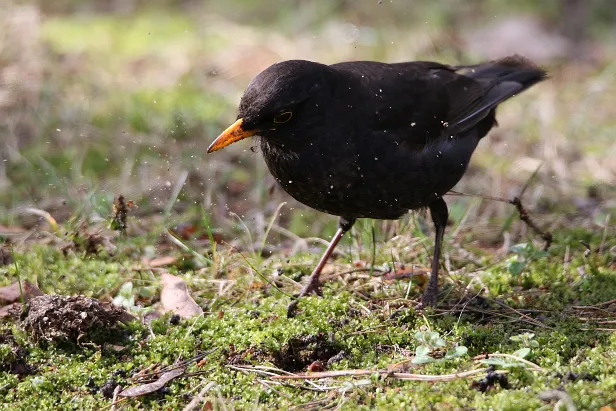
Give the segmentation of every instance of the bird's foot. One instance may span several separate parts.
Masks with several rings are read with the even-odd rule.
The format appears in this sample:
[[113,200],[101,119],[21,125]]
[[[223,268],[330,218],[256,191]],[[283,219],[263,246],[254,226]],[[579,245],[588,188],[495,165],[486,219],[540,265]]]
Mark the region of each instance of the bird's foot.
[[322,297],[321,283],[318,279],[310,279],[308,283],[304,288],[300,294],[299,297],[301,297],[308,294],[314,294]]
[[423,309],[428,307],[432,307],[436,306],[438,294],[438,290],[437,288],[433,288],[427,287],[423,295],[422,300],[419,306],[418,307],[419,309]]

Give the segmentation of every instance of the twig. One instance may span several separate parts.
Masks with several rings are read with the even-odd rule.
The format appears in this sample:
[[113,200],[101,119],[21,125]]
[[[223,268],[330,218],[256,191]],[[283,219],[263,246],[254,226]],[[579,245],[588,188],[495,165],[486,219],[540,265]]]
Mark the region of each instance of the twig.
[[268,389],[276,392],[278,395],[286,397],[288,399],[292,398],[287,394],[282,392],[272,386],[271,384],[275,383],[279,385],[281,384],[278,382],[271,381],[260,379],[256,379],[257,383],[258,382]]
[[596,304],[593,306],[597,306],[612,305],[610,304],[616,303],[616,299],[611,299],[613,300],[610,300]]
[[357,269],[353,269],[337,273],[330,274],[325,276],[320,280],[324,282],[327,280],[329,280],[336,277],[340,277],[348,274],[352,274],[362,272],[369,272],[371,271],[385,274],[387,271],[377,268],[355,268]]
[[546,370],[538,365],[534,363],[516,356],[510,354],[498,353],[493,353],[491,354],[484,354],[473,357],[473,360],[483,360],[490,357],[500,357],[507,358],[524,363],[525,364],[531,366],[534,371],[546,372]]
[[490,368],[481,368],[483,369],[472,370],[464,372],[451,374],[439,375],[427,375],[404,373],[396,373],[388,374],[388,377],[392,377],[403,380],[435,382],[452,381],[457,379],[466,378],[479,374],[488,372]]
[[606,328],[582,328],[579,330],[584,331],[601,331],[616,332],[616,329]]
[[[275,376],[280,375],[278,373],[293,376],[298,375],[281,369],[265,366],[237,366],[227,365],[228,368],[247,373],[252,372],[258,373],[264,375],[271,376]],[[318,391],[322,392],[324,390],[314,383],[310,381],[305,381],[314,387],[313,391]]]
[[439,375],[431,375],[404,373],[391,372],[387,370],[368,370],[360,369],[342,370],[322,372],[305,373],[293,375],[281,375],[272,377],[272,379],[279,380],[283,380],[300,379],[304,380],[311,379],[332,378],[350,376],[358,376],[369,375],[377,373],[385,377],[403,380],[434,382],[445,381],[451,381],[460,378],[466,378],[478,374],[487,372],[490,368],[482,368],[458,373]]
[[278,374],[274,372],[262,370],[254,368],[248,368],[230,365],[227,365],[227,368],[238,371],[246,373],[250,372],[269,377],[274,376],[276,376],[280,374]]
[[530,217],[528,212],[522,203],[520,197],[515,197],[511,200],[493,196],[463,193],[455,191],[449,191],[446,195],[477,197],[492,201],[505,202],[514,205],[520,214],[520,219],[539,235],[545,242],[544,251],[547,251],[553,242],[553,237],[550,232],[542,230]]
[[190,411],[196,408],[203,400],[207,392],[216,385],[216,383],[211,381],[199,392],[199,394],[192,399],[189,404],[188,404],[184,407],[183,411]]
[[377,330],[388,327],[388,325],[384,324],[383,325],[379,325],[360,330],[351,332],[346,334],[345,335],[345,336],[356,335],[363,335],[371,333],[375,333],[378,332]]
[[218,350],[218,347],[214,347],[216,348],[211,349],[186,360],[177,362],[173,364],[152,372],[149,371],[157,365],[153,364],[142,370],[133,376],[132,381],[136,382],[142,382],[147,379],[151,379],[160,374],[180,368],[186,368],[189,364],[194,363],[202,359]]
[[514,199],[509,201],[510,204],[514,205],[517,209],[520,215],[520,219],[526,223],[532,229],[538,234],[540,235],[545,242],[544,249],[542,250],[547,251],[551,245],[553,240],[553,237],[551,233],[543,230],[537,226],[535,222],[531,220],[530,216],[527,211],[522,204],[519,197],[514,197]]
[[538,394],[539,399],[543,401],[547,401],[558,400],[554,408],[556,410],[560,409],[559,404],[563,403],[568,411],[578,411],[570,396],[564,391],[555,389],[545,391]]
[[[500,313],[496,311],[485,310],[474,307],[470,307],[466,306],[463,310],[438,309],[434,309],[438,313],[445,313],[445,314],[463,311],[465,310],[467,311],[484,314],[501,317],[507,318],[514,321],[518,321],[525,322],[532,325],[536,326],[539,324],[533,321],[530,321],[523,317],[520,318]],[[550,328],[543,324],[538,323],[545,328]]]
[[506,308],[514,312],[522,317],[526,319],[530,322],[542,327],[550,329],[553,329],[553,327],[550,327],[521,312],[518,310],[503,303],[496,300],[491,299],[487,299],[487,300],[496,304],[504,308]]
[[117,399],[118,395],[122,389],[122,387],[118,384],[115,388],[113,393],[113,397],[112,402],[111,411],[115,411],[116,409]]
[[108,409],[109,407],[111,411],[115,411],[116,408],[115,408],[117,404],[119,404],[128,400],[128,397],[120,398],[118,401],[117,396],[118,395],[121,388],[119,384],[114,390],[113,396],[112,403],[102,408],[102,410]]

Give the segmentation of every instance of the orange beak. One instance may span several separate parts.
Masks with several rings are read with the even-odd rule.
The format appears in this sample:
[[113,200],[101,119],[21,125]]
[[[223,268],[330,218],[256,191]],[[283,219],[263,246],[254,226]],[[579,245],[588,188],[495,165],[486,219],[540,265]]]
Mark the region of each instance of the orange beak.
[[233,143],[254,135],[259,131],[257,130],[244,130],[242,127],[243,118],[240,118],[216,138],[212,144],[208,147],[207,154],[221,149]]

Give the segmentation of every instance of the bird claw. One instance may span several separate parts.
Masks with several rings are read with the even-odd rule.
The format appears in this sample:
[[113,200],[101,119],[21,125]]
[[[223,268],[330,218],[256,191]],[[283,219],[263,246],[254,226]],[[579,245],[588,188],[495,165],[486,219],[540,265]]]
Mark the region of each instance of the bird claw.
[[300,299],[306,295],[310,294],[314,294],[322,298],[321,283],[316,277],[315,279],[311,279],[301,291],[294,299],[289,305],[287,309],[287,318],[293,318],[296,313],[296,309]]
[[423,309],[423,308],[432,307],[436,306],[438,294],[438,291],[434,289],[428,288],[427,288],[424,293],[422,299],[422,300],[418,308]]
[[321,283],[318,279],[313,281],[309,282],[305,288],[305,292],[301,292],[300,297],[301,297],[308,294],[314,294],[318,296],[322,297]]

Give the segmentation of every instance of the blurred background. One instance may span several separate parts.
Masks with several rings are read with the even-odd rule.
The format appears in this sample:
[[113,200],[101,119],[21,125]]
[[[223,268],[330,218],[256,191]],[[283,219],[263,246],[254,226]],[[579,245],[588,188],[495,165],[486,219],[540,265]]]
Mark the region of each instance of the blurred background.
[[[552,78],[502,106],[498,114],[499,126],[480,144],[468,172],[455,190],[469,193],[513,198],[527,185],[523,200],[544,228],[581,224],[601,230],[615,205],[616,167],[616,9],[612,0],[520,0],[365,0],[265,0],[87,0],[21,1],[3,0],[0,8],[0,224],[33,227],[46,221],[28,211],[30,207],[48,212],[59,222],[68,220],[101,221],[111,216],[113,198],[121,194],[136,203],[134,230],[147,230],[152,220],[164,216],[173,224],[185,224],[206,212],[220,232],[238,230],[239,220],[251,229],[262,230],[281,202],[286,201],[276,226],[300,236],[323,236],[335,228],[335,219],[300,206],[275,186],[258,151],[246,141],[206,157],[206,147],[234,119],[239,98],[251,78],[274,62],[290,59],[306,59],[328,63],[364,59],[391,62],[422,59],[454,64],[469,64],[518,52],[548,69]],[[503,225],[514,211],[507,204],[470,197],[448,197],[453,220],[474,226],[473,235],[485,235],[487,241],[501,241]],[[523,226],[514,235],[523,235]]]

